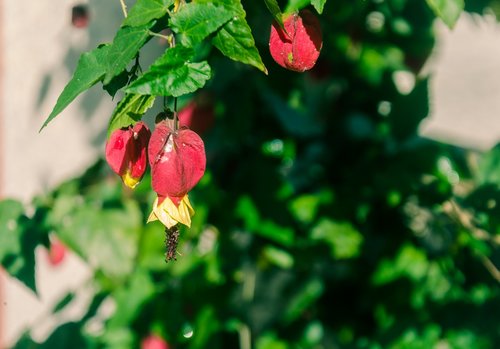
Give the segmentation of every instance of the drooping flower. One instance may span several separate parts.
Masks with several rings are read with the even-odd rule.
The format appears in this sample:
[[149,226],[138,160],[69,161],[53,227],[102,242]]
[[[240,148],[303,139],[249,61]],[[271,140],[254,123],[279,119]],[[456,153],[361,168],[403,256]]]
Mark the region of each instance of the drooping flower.
[[315,64],[319,56],[322,46],[322,34],[320,24],[316,16],[310,10],[303,10],[298,13],[292,14],[285,18],[283,22],[285,30],[280,27],[278,23],[274,22],[272,24],[269,44],[271,56],[281,66],[287,69],[299,72],[303,72],[312,68]]
[[146,170],[147,164],[147,147],[151,134],[149,128],[142,122],[138,122],[134,125],[127,128],[115,130],[111,135],[106,145],[106,160],[114,172],[120,175],[125,185],[133,189],[141,180]]
[[67,250],[66,246],[58,239],[54,236],[50,235],[50,246],[48,252],[48,257],[49,263],[53,266],[57,266],[61,264],[65,258]]
[[160,220],[168,229],[179,223],[190,226],[194,211],[189,201],[188,193],[199,181],[205,172],[206,160],[204,144],[201,138],[194,131],[184,128],[175,131],[171,121],[165,120],[159,122],[151,137],[148,148],[149,160],[152,173],[152,189],[159,195],[153,206],[153,210],[148,221]]

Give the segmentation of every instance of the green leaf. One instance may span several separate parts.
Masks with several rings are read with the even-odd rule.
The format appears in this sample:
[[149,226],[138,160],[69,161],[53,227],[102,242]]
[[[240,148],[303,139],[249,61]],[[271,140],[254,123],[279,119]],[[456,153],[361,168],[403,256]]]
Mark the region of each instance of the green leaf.
[[286,308],[284,315],[285,322],[289,323],[295,320],[301,315],[323,294],[324,290],[324,285],[320,278],[312,278],[308,281],[298,289],[289,304]]
[[293,267],[294,263],[294,257],[289,253],[283,249],[279,249],[271,245],[268,245],[263,248],[263,255],[272,263],[284,269],[289,269]]
[[454,27],[460,16],[463,10],[465,5],[464,0],[426,0],[429,6],[439,18],[441,18],[446,25],[451,29]]
[[250,28],[246,20],[246,14],[239,0],[224,0],[225,5],[230,7],[232,10],[234,15],[232,19],[223,26],[217,33],[213,40],[213,45],[223,54],[232,60],[253,66],[267,74],[267,70],[255,45],[255,42]]
[[29,234],[34,231],[26,227],[27,219],[24,215],[24,208],[20,202],[12,200],[0,201],[0,263],[11,276],[15,277],[36,293],[35,274],[35,266],[34,251],[38,240]]
[[[134,259],[137,251],[138,233],[143,222],[141,213],[136,203],[131,201],[125,202],[125,207],[101,209],[98,202],[88,202],[83,204],[73,195],[69,201],[67,196],[59,198],[56,202],[63,199],[63,205],[67,207],[66,218],[58,228],[58,235],[64,243],[84,259],[88,261],[92,267],[102,271],[109,277],[124,277],[128,276],[135,264]],[[57,216],[64,212],[51,212],[53,222],[62,222]]]
[[206,61],[195,63],[189,62],[195,52],[191,49],[187,48],[178,45],[167,50],[165,54],[156,61],[145,74],[132,83],[126,91],[130,93],[134,93],[146,95],[153,95],[172,96],[177,97],[186,94],[191,93],[204,86],[206,81],[210,79],[211,75],[211,71],[210,67]]
[[192,2],[182,6],[176,13],[171,16],[170,23],[172,30],[178,34],[178,38],[183,45],[187,47],[193,47],[226,23],[233,17],[233,13],[227,8],[223,6],[217,5],[217,3],[207,2],[196,3]]
[[107,53],[106,60],[106,74],[103,83],[107,84],[116,76],[123,72],[131,61],[137,54],[140,49],[150,37],[149,30],[155,22],[151,22],[145,25],[137,27],[122,27],[117,33]]
[[326,2],[326,0],[311,0],[311,3],[319,14],[321,14],[323,11],[324,6]]
[[285,28],[284,27],[282,16],[282,13],[278,3],[276,0],[264,0],[266,6],[270,12],[274,19],[279,25],[281,28]]
[[105,60],[109,49],[109,45],[103,45],[89,52],[83,53],[81,56],[74,74],[70,81],[65,87],[58,99],[55,106],[49,116],[41,127],[40,131],[59,114],[80,94],[94,85],[102,79],[106,72]]
[[296,12],[307,6],[311,4],[311,0],[289,0],[284,12],[286,14],[285,15]]
[[363,241],[363,236],[353,227],[348,223],[339,223],[326,219],[321,219],[319,223],[315,226],[311,232],[311,239],[316,240],[322,240],[330,245],[332,258],[333,257],[337,259],[352,258],[358,256],[360,252],[360,248]]
[[143,114],[153,105],[156,96],[132,94],[126,94],[124,98],[119,102],[112,115],[108,130],[108,138],[113,131],[130,125],[140,120]]
[[161,18],[166,14],[168,9],[174,2],[173,0],[138,0],[135,4],[130,10],[127,17],[123,22],[123,26],[141,26],[146,24],[155,19]]
[[236,208],[236,215],[243,219],[246,229],[285,246],[289,246],[293,245],[294,239],[294,231],[290,228],[280,226],[270,220],[261,220],[260,215],[253,201],[248,196],[243,196],[239,201]]

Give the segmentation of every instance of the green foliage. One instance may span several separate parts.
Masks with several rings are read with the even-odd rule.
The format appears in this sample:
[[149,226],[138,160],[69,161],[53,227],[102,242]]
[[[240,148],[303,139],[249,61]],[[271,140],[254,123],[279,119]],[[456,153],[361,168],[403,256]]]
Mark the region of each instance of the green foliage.
[[463,10],[465,5],[464,0],[426,0],[428,4],[438,17],[440,17],[447,26],[452,29],[460,16]]
[[[181,229],[178,260],[165,263],[164,228],[158,223],[145,224],[155,195],[149,190],[150,173],[133,192],[124,189],[120,179],[100,160],[84,174],[34,199],[29,210],[15,200],[0,201],[0,262],[9,273],[35,291],[34,249],[49,244],[52,233],[88,264],[93,274],[87,285],[94,298],[81,318],[59,326],[41,344],[33,340],[29,329],[18,341],[14,348],[139,348],[142,339],[153,333],[167,340],[172,348],[255,348],[259,349],[332,348],[500,348],[497,314],[500,297],[498,275],[500,235],[500,155],[498,147],[483,155],[420,138],[416,130],[429,111],[429,76],[416,76],[434,46],[432,26],[436,14],[451,26],[459,16],[463,3],[456,1],[311,1],[305,0],[266,2],[285,9],[285,13],[307,7],[321,14],[324,45],[316,68],[303,74],[286,71],[273,63],[266,46],[272,18],[263,1],[205,0],[178,3],[168,0],[137,0],[112,42],[82,55],[72,79],[64,89],[44,127],[83,91],[100,82],[112,96],[124,94],[110,118],[109,132],[141,120],[158,97],[178,97],[182,105],[194,97],[209,96],[215,104],[215,125],[203,135],[208,159],[207,173],[189,197],[196,211],[191,229]],[[142,45],[159,34],[169,45],[142,74],[140,54],[148,49]],[[416,85],[407,93],[400,93],[392,77],[401,71],[415,75]],[[375,11],[384,15],[384,26],[374,29],[367,25],[367,17]],[[53,311],[58,314],[78,298],[72,293],[63,295]],[[105,317],[102,310],[114,303],[115,311]],[[162,32],[168,24],[172,32]]]

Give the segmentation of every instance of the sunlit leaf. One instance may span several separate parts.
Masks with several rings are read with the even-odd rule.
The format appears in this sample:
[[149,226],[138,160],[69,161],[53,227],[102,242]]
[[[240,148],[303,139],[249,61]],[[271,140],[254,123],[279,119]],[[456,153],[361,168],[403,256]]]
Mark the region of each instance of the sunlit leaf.
[[162,17],[166,14],[168,9],[174,2],[174,0],[137,0],[133,7],[131,7],[127,17],[124,21],[123,26],[141,26],[146,24],[153,20]]
[[119,102],[112,115],[108,129],[108,138],[114,130],[131,125],[140,120],[144,113],[154,104],[155,96],[131,94],[126,94],[124,98]]

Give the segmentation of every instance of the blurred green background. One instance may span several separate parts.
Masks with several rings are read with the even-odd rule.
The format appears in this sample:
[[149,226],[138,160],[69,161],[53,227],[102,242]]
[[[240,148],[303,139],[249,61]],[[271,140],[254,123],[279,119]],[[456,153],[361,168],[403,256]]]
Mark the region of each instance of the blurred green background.
[[[302,74],[287,71],[273,63],[267,47],[271,17],[262,1],[243,1],[260,53],[269,71],[268,77],[212,51],[208,54],[215,76],[203,91],[215,102],[215,122],[203,135],[207,152],[207,174],[189,196],[196,211],[191,229],[182,229],[177,261],[164,263],[164,230],[160,223],[145,224],[155,196],[149,185],[149,173],[134,192],[128,191],[102,160],[78,177],[33,200],[29,216],[21,203],[11,200],[0,202],[0,239],[0,259],[5,269],[35,291],[34,250],[37,245],[50,246],[49,235],[56,237],[89,264],[94,274],[87,284],[93,299],[81,320],[60,325],[42,344],[33,341],[28,330],[14,348],[138,348],[145,337],[155,333],[175,348],[297,349],[302,348],[423,348],[500,348],[499,296],[500,232],[500,148],[481,155],[417,136],[417,126],[429,114],[429,77],[418,75],[411,93],[400,94],[392,77],[397,70],[418,74],[434,47],[435,38],[432,26],[436,16],[425,1],[402,0],[378,1],[329,0],[320,18],[324,39],[320,60],[312,71]],[[467,1],[465,10],[478,13],[499,8],[499,2]],[[52,311],[57,314],[75,299],[71,292]],[[103,305],[114,303],[112,315],[102,316]]]

